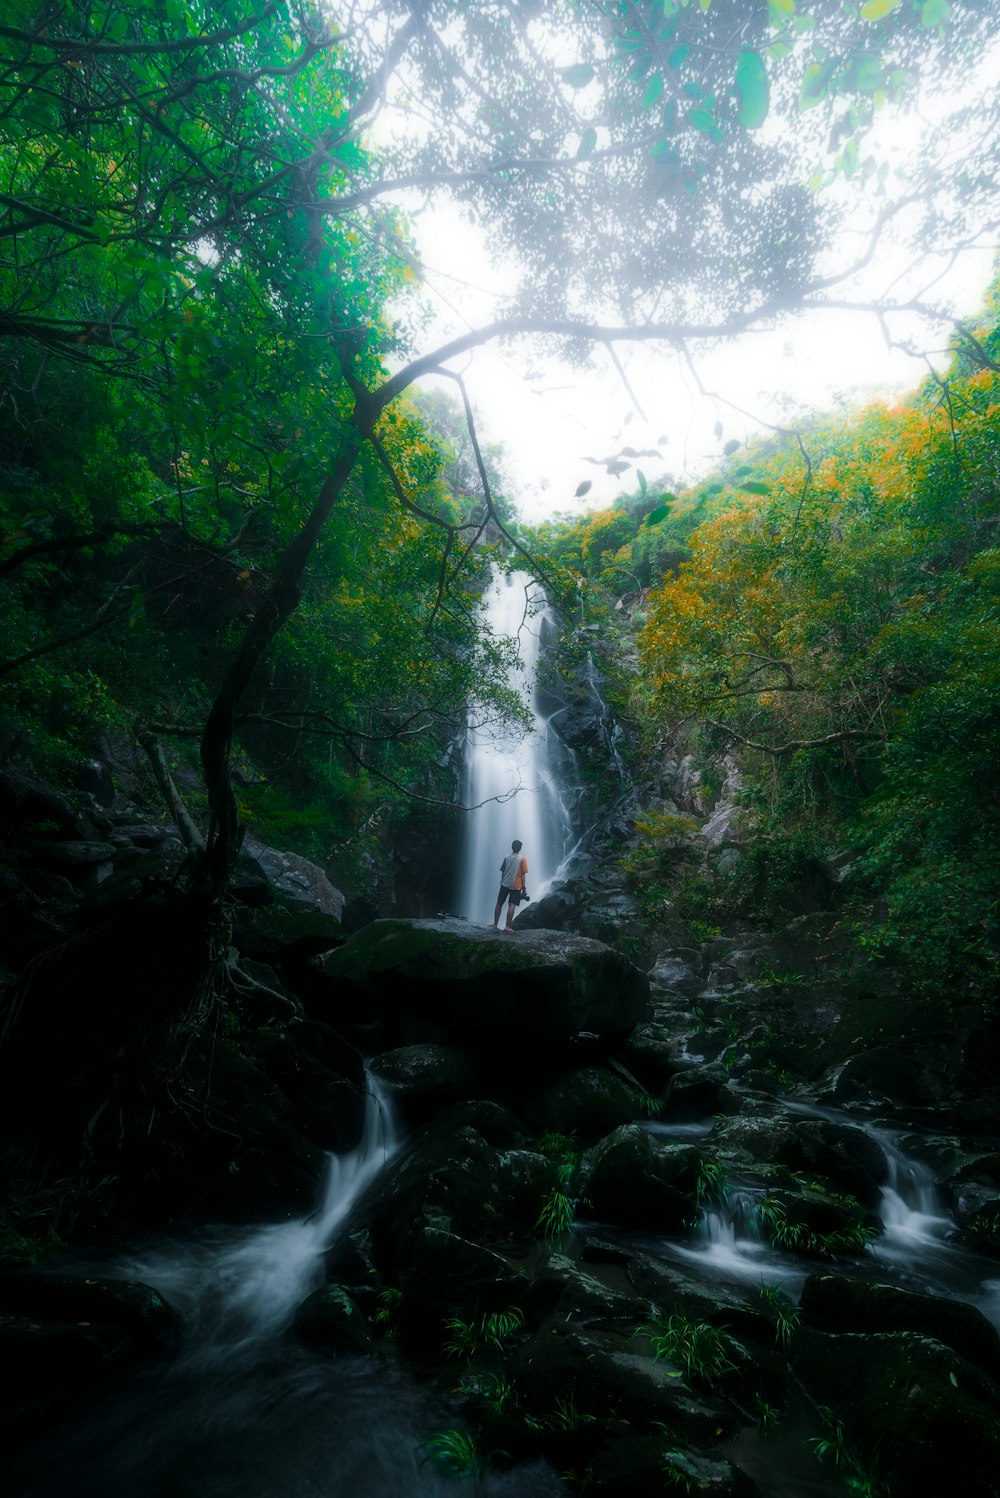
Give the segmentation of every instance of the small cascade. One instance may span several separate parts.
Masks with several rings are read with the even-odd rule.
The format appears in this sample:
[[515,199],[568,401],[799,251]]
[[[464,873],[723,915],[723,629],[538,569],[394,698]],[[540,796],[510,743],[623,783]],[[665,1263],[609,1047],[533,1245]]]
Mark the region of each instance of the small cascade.
[[889,1131],[873,1128],[867,1130],[880,1146],[886,1158],[888,1178],[883,1188],[880,1212],[884,1227],[884,1244],[904,1248],[940,1243],[953,1228],[952,1220],[945,1212],[930,1168],[921,1162],[907,1158],[898,1147],[897,1136]]
[[499,866],[515,838],[521,841],[529,869],[527,886],[532,899],[541,898],[556,878],[574,843],[575,759],[539,707],[535,681],[543,630],[549,611],[543,592],[526,572],[495,576],[486,592],[487,622],[495,637],[511,639],[510,687],[528,698],[534,721],[529,733],[501,733],[491,725],[475,727],[477,715],[473,708],[466,738],[463,804],[476,809],[467,813],[456,908],[459,914],[482,925],[491,923],[499,881]]
[[192,1245],[175,1244],[123,1266],[129,1276],[155,1286],[182,1316],[185,1333],[184,1363],[199,1363],[264,1346],[282,1328],[319,1278],[321,1256],[331,1245],[355,1201],[378,1174],[397,1146],[389,1106],[369,1077],[362,1138],[356,1150],[344,1155],[331,1155],[322,1200],[316,1212],[305,1220],[264,1226],[240,1235],[221,1228],[213,1237]]
[[801,1267],[770,1244],[762,1223],[761,1210],[766,1193],[762,1187],[730,1185],[713,1201],[703,1206],[689,1245],[665,1245],[671,1256],[684,1260],[704,1273],[740,1281],[750,1280],[759,1284],[778,1284],[793,1299],[797,1298],[805,1276]]

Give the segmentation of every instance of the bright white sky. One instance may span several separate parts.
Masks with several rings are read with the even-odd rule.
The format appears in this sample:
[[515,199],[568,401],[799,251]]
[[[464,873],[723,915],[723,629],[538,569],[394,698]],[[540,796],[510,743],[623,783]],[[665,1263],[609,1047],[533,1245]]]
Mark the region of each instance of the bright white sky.
[[[476,411],[480,437],[504,446],[514,497],[525,520],[537,521],[559,511],[578,512],[637,489],[635,466],[642,469],[653,488],[684,485],[709,470],[729,439],[744,439],[767,423],[788,424],[812,409],[828,410],[843,400],[854,406],[878,394],[894,395],[914,387],[928,371],[923,355],[941,352],[947,332],[896,317],[890,326],[893,338],[914,344],[913,355],[888,346],[883,329],[873,316],[838,312],[789,319],[785,326],[722,344],[698,357],[697,378],[670,352],[618,344],[615,349],[637,399],[633,403],[607,351],[597,350],[593,370],[582,371],[563,365],[522,339],[516,346],[480,348],[452,365],[463,373]],[[457,209],[434,208],[411,217],[435,321],[420,337],[421,351],[495,317],[514,282],[511,270],[491,263],[483,232],[464,221]],[[930,299],[964,316],[976,314],[991,275],[996,245],[985,243],[947,270],[929,260],[904,283],[912,293],[933,283]],[[914,257],[913,247],[900,242],[882,251],[858,288],[870,296],[889,287]],[[659,448],[663,458],[645,457],[616,479],[585,460],[612,455],[626,444],[636,449]],[[917,147],[915,129],[888,122],[878,142],[879,157],[900,160]],[[969,84],[985,92],[1000,83],[1000,46]],[[590,479],[593,486],[584,500],[573,498],[578,483]],[[454,398],[453,383],[441,383]]]

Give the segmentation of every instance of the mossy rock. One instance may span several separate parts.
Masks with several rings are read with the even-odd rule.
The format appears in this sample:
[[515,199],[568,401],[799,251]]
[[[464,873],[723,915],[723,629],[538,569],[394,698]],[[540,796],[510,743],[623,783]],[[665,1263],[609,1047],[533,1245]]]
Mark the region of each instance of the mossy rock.
[[398,1024],[409,1015],[438,1026],[451,1042],[470,1045],[489,1057],[516,1058],[522,1068],[532,1066],[581,1031],[597,1034],[610,1044],[621,1044],[644,1013],[648,997],[648,980],[625,957],[602,944],[562,932],[538,931],[504,935],[457,919],[377,921],[361,930],[323,960],[323,974],[333,985],[329,1002],[350,1010],[356,1016]]

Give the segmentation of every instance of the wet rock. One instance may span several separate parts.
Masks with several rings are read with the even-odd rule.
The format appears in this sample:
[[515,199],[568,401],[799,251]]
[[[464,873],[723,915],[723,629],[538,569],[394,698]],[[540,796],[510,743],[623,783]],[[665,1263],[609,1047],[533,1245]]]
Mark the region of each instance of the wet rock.
[[861,1129],[825,1120],[796,1117],[777,1111],[771,1116],[749,1116],[744,1112],[719,1124],[713,1134],[713,1143],[729,1158],[780,1165],[809,1178],[822,1177],[836,1189],[848,1192],[868,1206],[878,1207],[881,1197],[880,1187],[888,1175],[885,1157],[879,1145]]
[[241,867],[251,866],[262,874],[269,884],[281,897],[286,909],[318,914],[329,917],[339,923],[343,913],[345,897],[329,880],[322,868],[297,854],[277,851],[262,844],[248,835],[244,840],[240,858]]
[[524,1147],[527,1137],[512,1112],[500,1103],[486,1099],[474,1099],[457,1104],[439,1113],[432,1125],[430,1132],[445,1138],[463,1128],[471,1128],[493,1147],[502,1151]]
[[634,1093],[621,1078],[602,1068],[593,1067],[569,1073],[539,1093],[533,1095],[525,1110],[528,1118],[538,1129],[578,1135],[581,1139],[596,1139],[622,1123],[632,1121],[639,1107]]
[[649,992],[645,976],[618,953],[598,943],[562,933],[528,931],[507,935],[483,930],[458,919],[381,920],[365,928],[323,961],[323,974],[334,983],[341,1009],[350,1002],[367,1017],[399,1022],[404,1013],[416,1014],[441,1028],[451,1042],[471,1046],[480,1054],[505,1062],[515,1055],[522,1069],[527,1061],[540,1065],[579,1031],[591,1031],[610,1045],[622,1042],[643,1014]]
[[630,1330],[643,1315],[645,1308],[639,1298],[620,1289],[614,1289],[563,1254],[551,1252],[544,1258],[536,1269],[529,1298],[532,1308],[563,1323],[573,1323],[581,1327],[604,1326],[617,1322]]
[[583,1330],[552,1319],[543,1324],[538,1333],[514,1352],[509,1362],[510,1374],[520,1389],[523,1401],[535,1412],[553,1411],[570,1399],[581,1416],[626,1419],[635,1431],[659,1422],[667,1423],[681,1442],[708,1446],[736,1431],[736,1419],[728,1408],[693,1393],[669,1364],[638,1353],[625,1337]]
[[653,1231],[680,1232],[689,1228],[696,1216],[693,1197],[702,1160],[697,1150],[689,1146],[660,1145],[636,1125],[620,1127],[602,1141],[583,1160],[581,1182],[581,1215],[622,1226],[642,1228]]
[[385,1052],[374,1058],[370,1066],[372,1075],[395,1106],[404,1120],[412,1126],[426,1121],[440,1109],[474,1095],[479,1071],[468,1051],[453,1046],[424,1044],[407,1046]]
[[1000,1378],[1000,1336],[976,1307],[909,1290],[835,1275],[815,1274],[806,1279],[799,1304],[804,1322],[819,1331],[845,1333],[916,1332],[945,1344],[995,1378]]
[[373,1189],[365,1210],[370,1218],[379,1263],[385,1276],[394,1282],[409,1263],[416,1241],[425,1228],[437,1229],[485,1246],[505,1242],[512,1236],[531,1234],[545,1203],[559,1181],[554,1166],[542,1156],[520,1149],[497,1150],[473,1129],[466,1126],[447,1133],[430,1131],[411,1151],[391,1163]]
[[704,981],[689,963],[676,955],[666,955],[659,958],[649,973],[650,985],[668,994],[676,994],[688,997],[698,994],[704,985]]
[[514,1303],[522,1300],[527,1284],[525,1277],[513,1269],[504,1257],[465,1238],[438,1228],[424,1227],[416,1237],[409,1260],[399,1276],[408,1316],[433,1317],[436,1323],[449,1314],[468,1314],[477,1309]]
[[260,1031],[254,1039],[254,1050],[267,1077],[279,1087],[292,1106],[291,1122],[323,1150],[344,1153],[355,1148],[360,1141],[365,1117],[366,1089],[363,1064],[360,1055],[345,1043],[326,1045],[327,1054],[337,1068],[327,1065],[309,1048],[308,1041],[322,1034],[328,1027],[303,1025],[292,1026],[281,1032],[269,1029]]
[[706,1323],[742,1340],[772,1347],[776,1339],[775,1326],[757,1291],[723,1284],[717,1280],[707,1283],[675,1265],[643,1255],[631,1254],[626,1269],[628,1281],[664,1320],[677,1313],[691,1321]]
[[61,838],[76,838],[86,835],[87,828],[74,811],[67,797],[50,784],[15,770],[9,769],[0,773],[0,826],[6,836],[24,836],[45,832]]
[[175,1312],[156,1289],[135,1280],[62,1275],[42,1272],[19,1272],[0,1275],[0,1314],[24,1317],[32,1321],[59,1322],[86,1327],[96,1324],[121,1327],[142,1349],[164,1353],[174,1350],[178,1334],[178,1320]]
[[663,1091],[663,1117],[679,1121],[698,1120],[730,1109],[722,1106],[723,1094],[729,1082],[729,1073],[719,1062],[691,1065],[672,1076]]
[[330,1284],[314,1292],[299,1305],[293,1318],[292,1329],[297,1338],[308,1346],[335,1355],[357,1355],[369,1352],[373,1345],[373,1334],[355,1300],[344,1286]]
[[83,1379],[114,1372],[127,1362],[134,1349],[133,1340],[123,1326],[96,1322],[49,1322],[21,1316],[0,1315],[0,1358],[16,1382],[19,1397],[47,1394]]
[[724,1457],[713,1458],[688,1451],[673,1451],[668,1451],[663,1461],[663,1469],[668,1482],[672,1481],[675,1487],[686,1488],[688,1492],[718,1493],[720,1498],[753,1498],[761,1492],[756,1483],[742,1470]]
[[943,1095],[944,1079],[927,1071],[896,1049],[885,1047],[878,1047],[848,1058],[833,1085],[833,1096],[838,1102],[863,1101],[891,1102],[895,1104],[922,1105]]
[[953,1491],[958,1473],[964,1498],[996,1498],[996,1473],[1000,1464],[1000,1386],[942,1342],[916,1333],[837,1334],[801,1327],[795,1334],[792,1349],[794,1369],[813,1400],[831,1409],[893,1498],[922,1498],[929,1493]]
[[675,1071],[693,1063],[684,1061],[681,1043],[659,1022],[637,1027],[622,1052],[622,1061],[636,1072],[645,1085],[657,1092],[661,1091]]

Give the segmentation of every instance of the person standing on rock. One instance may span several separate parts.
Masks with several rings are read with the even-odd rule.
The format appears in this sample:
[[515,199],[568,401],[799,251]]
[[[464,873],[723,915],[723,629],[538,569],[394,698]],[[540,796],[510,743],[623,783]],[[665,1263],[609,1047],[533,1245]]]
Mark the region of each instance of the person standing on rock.
[[521,854],[522,843],[518,840],[513,840],[511,847],[512,851],[504,858],[500,867],[501,883],[494,914],[493,929],[499,929],[498,924],[503,904],[507,900],[508,906],[505,931],[513,931],[512,922],[516,905],[522,901],[530,899],[525,884],[528,867],[526,860]]

